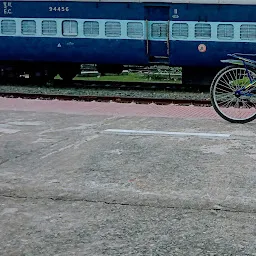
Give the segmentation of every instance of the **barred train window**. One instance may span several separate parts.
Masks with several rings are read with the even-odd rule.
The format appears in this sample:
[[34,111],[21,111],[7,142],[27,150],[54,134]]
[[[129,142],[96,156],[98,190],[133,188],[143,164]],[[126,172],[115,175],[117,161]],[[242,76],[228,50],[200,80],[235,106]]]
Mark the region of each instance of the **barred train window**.
[[182,39],[188,38],[189,32],[188,28],[188,24],[186,23],[176,23],[172,25],[172,37],[175,38],[184,38]]
[[127,36],[131,38],[142,38],[143,36],[143,24],[140,22],[128,22],[127,25]]
[[256,25],[244,24],[245,25],[241,25],[240,30],[240,38],[244,40],[256,40]]
[[77,21],[71,20],[65,20],[67,21],[63,21],[62,25],[63,35],[66,36],[77,36],[78,34],[78,25]]
[[21,23],[21,30],[22,34],[27,35],[35,35],[36,33],[36,22],[32,20],[23,20]]
[[108,37],[120,37],[121,35],[121,26],[120,22],[106,22],[105,25],[105,35]]
[[84,31],[84,35],[87,36],[98,36],[99,34],[99,23],[95,21],[86,21],[85,20],[83,29]]
[[167,24],[165,23],[153,23],[151,26],[151,36],[154,38],[162,38],[166,39],[167,37]]
[[42,21],[42,34],[45,35],[56,35],[57,33],[57,25],[56,21],[48,20],[46,21]]
[[230,40],[234,38],[234,26],[231,24],[219,24],[217,30],[217,35],[218,39],[230,39]]
[[3,34],[10,35],[14,35],[16,32],[16,22],[13,20],[2,20],[1,23],[1,33]]
[[211,38],[211,25],[209,24],[199,23],[195,25],[195,37],[198,38],[203,38],[208,39],[206,38]]

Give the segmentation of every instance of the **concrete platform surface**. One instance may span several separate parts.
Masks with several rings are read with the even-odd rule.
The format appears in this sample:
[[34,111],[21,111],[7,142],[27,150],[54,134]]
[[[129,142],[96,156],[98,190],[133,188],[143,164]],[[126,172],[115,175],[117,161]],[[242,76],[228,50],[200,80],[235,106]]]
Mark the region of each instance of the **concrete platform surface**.
[[[134,116],[132,112],[126,116],[116,112],[104,114],[105,102],[100,111],[84,111],[85,107],[96,110],[95,103],[80,103],[71,111],[67,110],[68,101],[65,109],[56,107],[57,102],[45,101],[0,100],[0,229],[0,256],[25,255],[156,255],[256,255],[256,122],[243,125],[230,124],[212,114],[209,118],[203,116],[210,108],[198,110],[197,115],[184,117],[171,116],[159,117],[150,117],[144,106],[137,105],[137,110],[133,105],[133,111],[138,113],[143,106],[145,114]],[[183,113],[188,113],[192,107],[183,107]],[[117,110],[121,104],[113,104]],[[169,106],[169,113],[173,112]]]

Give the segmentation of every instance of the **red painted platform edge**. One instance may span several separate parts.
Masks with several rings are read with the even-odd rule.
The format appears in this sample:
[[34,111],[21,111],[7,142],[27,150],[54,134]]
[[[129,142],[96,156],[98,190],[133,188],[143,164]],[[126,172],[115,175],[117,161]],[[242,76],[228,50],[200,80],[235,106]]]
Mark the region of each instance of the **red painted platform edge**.
[[46,112],[69,114],[92,115],[128,116],[158,117],[175,118],[181,118],[204,119],[219,119],[219,117],[216,113],[212,107],[184,106],[180,106],[172,104],[168,105],[145,104],[125,103],[117,103],[109,102],[111,103],[99,102],[84,102],[70,101],[48,100],[37,100],[5,98],[0,97],[0,110],[19,111]]

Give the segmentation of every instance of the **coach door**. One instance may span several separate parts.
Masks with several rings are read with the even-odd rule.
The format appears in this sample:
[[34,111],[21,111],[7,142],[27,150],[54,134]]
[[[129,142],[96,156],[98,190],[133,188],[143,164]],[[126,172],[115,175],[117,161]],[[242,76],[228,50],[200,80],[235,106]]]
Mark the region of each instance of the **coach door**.
[[147,52],[150,62],[168,62],[170,53],[169,40],[170,34],[169,36],[170,27],[169,29],[170,24],[169,17],[169,7],[161,6],[147,6],[145,12],[146,10],[146,30],[147,28],[146,36],[147,34],[146,42]]

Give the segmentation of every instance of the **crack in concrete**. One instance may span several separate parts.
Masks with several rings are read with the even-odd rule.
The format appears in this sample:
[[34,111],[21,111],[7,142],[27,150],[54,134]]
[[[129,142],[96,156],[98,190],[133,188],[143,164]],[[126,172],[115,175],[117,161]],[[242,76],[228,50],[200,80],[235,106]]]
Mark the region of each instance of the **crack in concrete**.
[[47,145],[41,147],[37,149],[30,149],[29,151],[16,155],[11,158],[7,159],[6,161],[0,162],[0,166],[1,165],[11,160],[20,160],[18,159],[24,156],[29,156],[34,153],[37,152],[39,152],[43,150],[58,144],[59,143],[60,143],[64,141],[69,139],[68,138],[64,138],[64,139],[59,140],[55,142],[53,142]]
[[9,161],[9,159],[6,159],[2,161],[1,160],[0,165],[1,165]]
[[133,203],[126,203],[118,202],[114,200],[111,202],[106,201],[102,200],[103,201],[97,200],[93,200],[77,198],[54,197],[34,197],[26,196],[10,195],[0,194],[0,197],[12,199],[37,200],[47,200],[65,202],[76,202],[97,203],[103,203],[109,205],[131,206],[138,207],[145,207],[167,209],[177,209],[186,210],[201,211],[205,211],[215,213],[224,212],[233,213],[256,214],[256,210],[246,211],[241,210],[227,209],[223,208],[223,209],[211,207],[212,208],[202,207],[195,207],[175,206],[167,206],[157,205],[147,204],[137,203],[139,204]]

